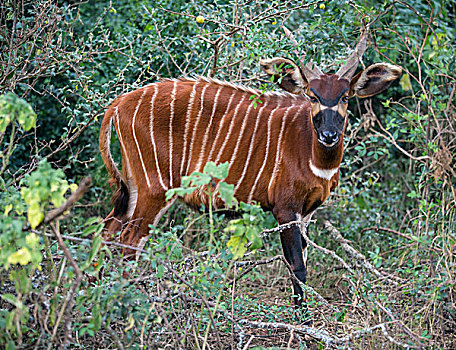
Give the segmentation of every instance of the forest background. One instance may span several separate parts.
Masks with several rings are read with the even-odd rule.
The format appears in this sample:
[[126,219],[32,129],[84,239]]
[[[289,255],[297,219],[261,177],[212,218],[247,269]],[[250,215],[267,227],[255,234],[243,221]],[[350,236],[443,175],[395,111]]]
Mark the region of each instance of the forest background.
[[[0,6],[0,342],[7,348],[53,348],[63,344],[73,348],[261,348],[456,348],[455,268],[456,210],[456,102],[455,1],[344,1],[261,1],[239,0],[203,1],[137,1],[133,0],[97,1],[5,0]],[[162,78],[203,75],[265,90],[277,89],[258,68],[260,58],[282,56],[298,60],[293,44],[284,34],[284,25],[292,31],[299,44],[298,52],[317,62],[327,73],[333,71],[352,51],[363,23],[371,23],[370,41],[362,63],[391,62],[404,68],[402,78],[381,95],[365,100],[352,99],[339,187],[314,217],[306,236],[309,244],[307,303],[307,315],[295,311],[291,303],[290,273],[283,259],[275,220],[256,206],[241,205],[241,217],[231,221],[218,212],[197,213],[177,203],[152,232],[138,262],[121,263],[119,243],[103,244],[101,219],[111,210],[107,173],[99,155],[98,134],[104,110],[116,96]],[[104,279],[90,285],[89,277],[98,275],[103,268]],[[119,146],[113,134],[113,155],[120,161]]]

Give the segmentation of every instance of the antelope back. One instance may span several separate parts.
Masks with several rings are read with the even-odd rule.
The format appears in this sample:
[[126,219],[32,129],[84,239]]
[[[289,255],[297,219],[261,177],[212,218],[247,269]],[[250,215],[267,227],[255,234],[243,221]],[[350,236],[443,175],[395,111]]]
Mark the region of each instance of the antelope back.
[[[121,146],[125,166],[128,167],[127,176],[131,176],[136,184],[143,184],[150,192],[164,191],[180,185],[182,176],[188,175],[195,171],[201,171],[206,163],[210,161],[217,163],[230,162],[230,167],[227,182],[235,185],[235,196],[241,201],[250,202],[255,199],[267,207],[269,201],[268,192],[272,187],[279,172],[284,153],[283,142],[286,133],[292,130],[309,130],[309,104],[305,96],[288,93],[269,92],[262,94],[256,90],[208,78],[192,79],[167,80],[152,84],[123,96],[114,108],[114,122]],[[202,195],[202,191],[196,191],[184,199],[191,205],[208,204],[206,196]],[[303,152],[310,153],[310,144],[303,142]],[[251,97],[256,96],[256,107]]]

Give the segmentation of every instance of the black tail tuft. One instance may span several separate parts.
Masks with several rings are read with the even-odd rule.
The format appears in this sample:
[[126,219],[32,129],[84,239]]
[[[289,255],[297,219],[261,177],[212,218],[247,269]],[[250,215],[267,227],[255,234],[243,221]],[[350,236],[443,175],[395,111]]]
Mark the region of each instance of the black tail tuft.
[[117,191],[113,196],[112,199],[112,203],[114,207],[114,214],[113,212],[114,217],[121,217],[126,213],[128,209],[129,197],[129,193],[128,188],[124,181],[121,180],[120,185],[120,186]]

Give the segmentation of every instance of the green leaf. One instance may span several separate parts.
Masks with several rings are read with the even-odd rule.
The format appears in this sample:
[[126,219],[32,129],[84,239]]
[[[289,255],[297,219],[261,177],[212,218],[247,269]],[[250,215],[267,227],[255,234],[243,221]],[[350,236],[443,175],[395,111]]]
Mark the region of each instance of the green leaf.
[[0,131],[1,133],[5,132],[5,131],[11,120],[11,117],[8,115],[1,115],[0,113]]
[[6,301],[17,307],[19,307],[23,304],[21,302],[17,300],[17,297],[12,294],[6,293],[1,295],[1,298]]
[[243,224],[243,223],[242,219],[234,219],[236,220],[231,220],[228,224],[228,226],[223,230],[226,232],[231,232],[232,234],[232,236],[243,236],[246,230],[246,228]]
[[[102,223],[97,223],[99,224],[91,225],[89,226],[84,229],[82,234],[84,235],[82,236],[95,235],[99,234],[102,230],[104,226],[104,224]],[[97,220],[95,221],[99,221],[98,217]]]
[[39,243],[39,238],[35,233],[31,233],[26,236],[26,243],[29,247],[33,249],[37,247],[38,247]]
[[89,267],[93,260],[95,256],[98,252],[100,249],[102,242],[102,238],[99,234],[98,236],[95,236],[92,242],[92,247],[90,251],[86,260],[81,268],[83,270],[87,269]]
[[24,130],[27,131],[36,126],[36,114],[31,106],[23,99],[10,92],[4,95],[0,96],[0,132],[4,132],[9,123],[17,120]]
[[180,187],[172,189],[171,189],[166,192],[166,200],[169,201],[175,195],[182,197],[193,192],[196,188],[197,187],[193,187],[185,188]]
[[12,204],[7,204],[5,207],[4,211],[4,215],[7,216],[8,216],[9,212],[12,210],[13,206]]
[[224,182],[220,182],[219,185],[219,194],[221,199],[225,202],[227,207],[232,207],[232,204],[236,204],[238,202],[237,201],[234,197],[234,185],[232,184],[228,184]]
[[261,248],[262,244],[262,240],[259,235],[259,233],[256,227],[248,227],[245,234],[247,238],[252,244],[251,248],[253,249],[257,249]]
[[209,184],[211,181],[211,176],[206,174],[202,174],[202,175],[192,179],[192,184],[197,187],[198,187]]
[[27,106],[24,106],[22,110],[19,111],[18,116],[18,121],[20,125],[21,123],[23,130],[28,131],[33,128],[36,127],[36,115],[31,106],[27,104]]
[[158,265],[157,268],[156,278],[162,278],[164,274],[165,270],[164,266],[162,265]]
[[15,350],[17,349],[15,343],[12,341],[8,341],[7,345],[6,346],[6,350]]
[[217,165],[213,162],[208,162],[205,166],[203,172],[208,175],[209,175],[214,178],[219,179],[224,179],[228,176],[229,170],[229,163],[227,162]]
[[93,307],[92,310],[92,317],[91,322],[94,326],[94,330],[96,331],[100,329],[101,325],[101,323],[102,317],[101,319],[100,305],[96,303]]

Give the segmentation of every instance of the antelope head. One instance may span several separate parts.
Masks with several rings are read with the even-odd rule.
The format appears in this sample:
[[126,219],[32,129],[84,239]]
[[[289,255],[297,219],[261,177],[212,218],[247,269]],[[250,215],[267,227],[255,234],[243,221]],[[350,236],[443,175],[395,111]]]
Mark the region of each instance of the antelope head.
[[[388,88],[394,80],[400,76],[402,69],[398,66],[387,63],[377,63],[372,65],[355,75],[356,70],[366,48],[368,30],[364,29],[355,50],[335,74],[324,74],[313,62],[298,65],[289,59],[279,57],[260,61],[261,65],[265,72],[274,77],[275,81],[286,91],[296,94],[304,94],[309,98],[311,107],[311,120],[316,138],[321,146],[328,150],[338,147],[342,139],[347,121],[347,112],[348,100],[355,95],[362,98],[373,96]],[[290,32],[285,28],[286,35],[297,45]]]

